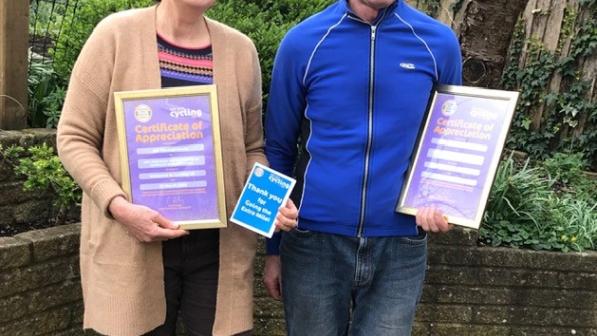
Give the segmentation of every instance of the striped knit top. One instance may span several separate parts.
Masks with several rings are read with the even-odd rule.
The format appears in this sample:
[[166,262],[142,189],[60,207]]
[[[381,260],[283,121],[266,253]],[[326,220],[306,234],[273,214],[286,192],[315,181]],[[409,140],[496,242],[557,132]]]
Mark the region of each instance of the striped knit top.
[[211,46],[193,49],[185,48],[176,45],[166,40],[158,34],[157,36],[158,48],[158,56],[160,68],[162,84],[162,88],[172,87],[211,84],[213,83],[213,69],[212,50]]

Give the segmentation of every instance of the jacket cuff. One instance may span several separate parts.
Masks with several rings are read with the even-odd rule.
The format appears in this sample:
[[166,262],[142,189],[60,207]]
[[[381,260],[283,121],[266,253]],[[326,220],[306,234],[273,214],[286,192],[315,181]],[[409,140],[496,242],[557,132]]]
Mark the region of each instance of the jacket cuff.
[[121,196],[126,198],[126,195],[118,183],[111,179],[103,179],[96,184],[92,190],[90,195],[96,204],[104,214],[107,218],[113,219],[113,217],[109,210],[109,206],[111,201],[116,197]]
[[281,239],[281,232],[276,232],[272,237],[272,238],[266,240],[266,255],[279,255],[279,247]]

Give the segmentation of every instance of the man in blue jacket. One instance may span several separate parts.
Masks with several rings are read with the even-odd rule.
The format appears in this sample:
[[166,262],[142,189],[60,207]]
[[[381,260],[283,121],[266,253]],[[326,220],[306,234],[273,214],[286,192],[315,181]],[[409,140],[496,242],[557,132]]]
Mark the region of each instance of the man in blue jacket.
[[293,199],[299,207],[298,228],[268,241],[264,279],[268,292],[276,299],[283,295],[288,335],[308,336],[344,335],[350,331],[350,335],[409,335],[426,268],[426,231],[447,231],[450,227],[440,211],[432,208],[419,209],[416,218],[396,213],[395,209],[430,95],[435,84],[461,84],[461,60],[458,40],[449,28],[411,7],[402,0],[341,0],[291,29],[282,41],[276,56],[266,118],[266,153],[272,168],[297,178]]

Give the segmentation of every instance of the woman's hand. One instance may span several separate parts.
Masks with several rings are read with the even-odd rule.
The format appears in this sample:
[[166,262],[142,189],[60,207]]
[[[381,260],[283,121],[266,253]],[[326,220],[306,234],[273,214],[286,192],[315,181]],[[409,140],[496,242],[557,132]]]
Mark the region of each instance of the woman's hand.
[[267,255],[265,258],[265,263],[263,279],[264,285],[266,289],[269,296],[276,300],[281,300],[282,296],[281,287],[281,263],[279,255]]
[[179,224],[178,226],[162,216],[156,211],[144,206],[132,204],[121,196],[113,199],[109,206],[109,210],[115,219],[124,226],[129,233],[141,242],[148,242],[161,241],[180,237],[188,234],[188,231],[179,229]]
[[275,225],[275,231],[277,232],[281,230],[284,231],[289,231],[295,229],[297,225],[298,211],[296,207],[291,199],[289,199],[286,204],[286,206],[281,208],[276,218]]
[[435,208],[426,207],[418,209],[416,216],[416,221],[417,225],[421,227],[424,231],[439,232],[446,232],[452,229],[453,225],[449,224],[446,217],[444,216],[442,211]]

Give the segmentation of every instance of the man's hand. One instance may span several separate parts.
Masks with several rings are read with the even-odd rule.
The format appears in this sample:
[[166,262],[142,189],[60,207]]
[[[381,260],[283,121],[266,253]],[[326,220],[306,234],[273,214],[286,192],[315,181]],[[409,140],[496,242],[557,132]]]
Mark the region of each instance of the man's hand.
[[439,232],[446,232],[453,228],[453,225],[449,224],[446,217],[443,214],[441,210],[435,208],[426,207],[418,209],[416,216],[416,221],[417,225],[421,227],[424,231]]
[[265,264],[263,280],[266,289],[268,293],[273,299],[277,300],[281,300],[282,295],[281,292],[281,263],[279,255],[269,255],[265,257]]
[[161,241],[180,237],[188,234],[188,231],[182,230],[178,226],[162,216],[156,211],[144,206],[132,204],[122,197],[118,196],[112,200],[109,206],[109,210],[115,219],[126,228],[129,233],[141,242],[148,242]]
[[286,204],[286,206],[281,208],[276,218],[275,225],[275,231],[278,232],[281,230],[284,231],[289,231],[295,229],[297,225],[298,211],[296,207],[291,199],[289,199]]

